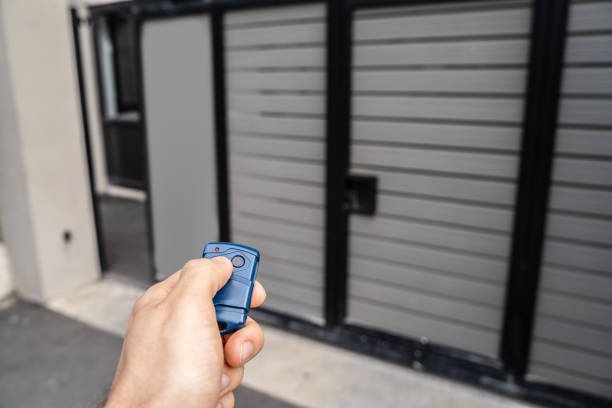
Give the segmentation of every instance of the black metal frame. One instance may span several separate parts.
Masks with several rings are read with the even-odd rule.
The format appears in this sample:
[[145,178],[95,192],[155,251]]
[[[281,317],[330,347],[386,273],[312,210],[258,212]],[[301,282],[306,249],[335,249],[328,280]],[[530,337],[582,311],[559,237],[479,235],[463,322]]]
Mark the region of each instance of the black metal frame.
[[101,270],[106,269],[108,262],[105,249],[99,207],[96,190],[95,176],[93,166],[93,155],[92,151],[85,86],[82,62],[79,27],[81,20],[75,7],[70,8],[75,61],[78,85],[82,125],[89,181],[90,195],[91,196],[95,231],[97,242],[97,247]]
[[560,91],[569,0],[536,0],[534,4],[529,70],[524,117],[520,169],[505,307],[505,314],[500,355],[507,371],[518,381],[523,381],[527,369],[529,358],[545,229],[551,173],[557,124],[558,103]]
[[[345,323],[346,307],[348,232],[349,212],[343,208],[346,181],[349,174],[350,152],[350,120],[352,15],[355,9],[432,2],[423,0],[226,0],[209,3],[194,1],[175,2],[167,0],[147,3],[127,2],[119,4],[120,8],[131,7],[139,19],[139,28],[143,20],[193,14],[210,13],[213,47],[216,148],[218,175],[220,234],[222,239],[230,239],[229,190],[227,171],[227,133],[222,16],[226,10],[305,3],[325,3],[328,9],[327,24],[327,128],[325,290],[325,328],[301,319],[265,309],[251,312],[260,320],[315,339],[473,385],[508,396],[532,402],[561,407],[610,407],[612,401],[580,392],[525,380],[534,314],[554,143],[568,6],[568,0],[533,0],[531,43],[519,181],[502,339],[499,360],[450,347],[429,343]],[[153,244],[151,210],[148,199],[149,241],[152,259]],[[144,87],[140,85],[143,129],[145,125]],[[102,14],[112,10],[112,6],[98,6],[95,11]],[[461,2],[466,0],[434,0],[440,2]],[[138,38],[138,64],[142,64]]]

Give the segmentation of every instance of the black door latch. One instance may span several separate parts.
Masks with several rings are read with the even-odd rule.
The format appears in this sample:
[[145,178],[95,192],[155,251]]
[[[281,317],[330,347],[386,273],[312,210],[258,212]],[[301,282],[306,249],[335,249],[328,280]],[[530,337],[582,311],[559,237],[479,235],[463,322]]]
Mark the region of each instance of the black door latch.
[[352,174],[347,176],[345,183],[345,191],[343,207],[344,210],[350,213],[368,215],[373,215],[376,210],[376,201],[378,180],[376,176]]

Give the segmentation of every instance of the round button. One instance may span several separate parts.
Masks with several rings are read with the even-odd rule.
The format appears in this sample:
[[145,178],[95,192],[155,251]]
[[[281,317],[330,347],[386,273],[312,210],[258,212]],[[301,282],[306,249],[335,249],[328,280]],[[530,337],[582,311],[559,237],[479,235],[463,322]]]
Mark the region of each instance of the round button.
[[239,268],[243,266],[245,264],[245,260],[242,256],[238,255],[236,256],[234,256],[231,260],[232,263],[235,268]]

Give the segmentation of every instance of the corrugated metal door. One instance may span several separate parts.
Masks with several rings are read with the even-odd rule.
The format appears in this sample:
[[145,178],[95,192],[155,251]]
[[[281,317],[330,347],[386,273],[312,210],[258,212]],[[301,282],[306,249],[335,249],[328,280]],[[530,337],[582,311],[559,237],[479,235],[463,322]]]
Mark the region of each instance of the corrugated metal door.
[[434,342],[496,357],[499,345],[517,178],[528,57],[531,5],[525,1],[440,3],[358,11],[354,17],[351,137],[351,169],[354,174],[374,174],[379,178],[378,211],[373,217],[353,215],[350,222],[348,322],[415,338],[426,338]]
[[612,34],[612,1],[574,1],[571,5],[553,175],[533,342],[529,377],[607,396],[612,396]]
[[228,116],[228,134],[231,200],[231,234],[233,240],[258,248],[264,253],[259,279],[263,281],[269,294],[266,308],[321,323],[323,318],[323,282],[325,171],[325,34],[325,7],[322,3],[228,12],[225,16]]

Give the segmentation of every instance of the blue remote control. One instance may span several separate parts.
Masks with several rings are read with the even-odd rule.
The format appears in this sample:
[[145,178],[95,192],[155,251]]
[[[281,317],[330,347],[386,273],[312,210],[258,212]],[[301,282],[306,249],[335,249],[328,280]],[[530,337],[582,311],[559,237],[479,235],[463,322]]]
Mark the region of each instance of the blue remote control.
[[232,262],[233,268],[232,274],[225,286],[218,291],[213,299],[217,320],[221,334],[230,333],[244,327],[250,306],[253,287],[256,277],[260,255],[256,249],[234,243],[224,242],[210,242],[204,248],[202,258],[212,258],[220,256],[226,257]]

